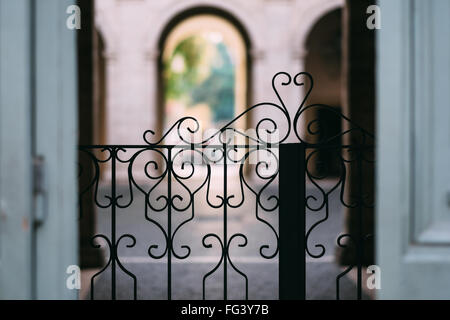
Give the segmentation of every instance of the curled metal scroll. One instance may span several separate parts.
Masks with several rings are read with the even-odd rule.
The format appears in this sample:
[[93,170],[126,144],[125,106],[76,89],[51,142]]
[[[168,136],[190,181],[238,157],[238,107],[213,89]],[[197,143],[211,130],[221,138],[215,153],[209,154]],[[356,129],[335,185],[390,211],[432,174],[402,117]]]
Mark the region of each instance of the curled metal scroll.
[[[250,107],[230,121],[220,129],[206,137],[202,137],[196,140],[186,134],[194,135],[199,133],[200,125],[197,119],[188,116],[182,118],[177,121],[164,133],[160,139],[155,139],[156,133],[151,130],[144,131],[143,140],[150,146],[159,146],[169,135],[174,134],[185,144],[200,147],[205,144],[211,143],[215,138],[219,138],[219,143],[223,143],[230,144],[229,139],[226,139],[226,132],[231,131],[260,144],[279,144],[285,142],[291,131],[291,117],[283,99],[280,94],[277,88],[277,79],[282,78],[280,85],[285,86],[292,84],[299,86],[300,84],[295,81],[293,82],[290,74],[286,72],[278,72],[272,79],[272,87],[280,103],[266,102],[256,104]],[[270,109],[280,112],[285,119],[285,123],[278,123],[269,117],[264,117],[258,121],[255,127],[255,135],[251,136],[233,127],[239,119],[257,110],[266,112]],[[286,128],[284,133],[280,134],[276,140],[270,139],[271,135],[280,130],[282,128]],[[271,128],[263,128],[265,124]],[[267,135],[267,137],[263,137],[263,133]]]
[[[136,200],[136,193],[143,195],[143,216],[148,224],[153,226],[161,237],[162,242],[146,244],[148,258],[154,259],[167,259],[167,298],[171,300],[171,265],[173,259],[183,260],[191,257],[192,249],[188,244],[178,244],[179,233],[190,228],[196,217],[195,203],[203,200],[210,208],[222,211],[223,229],[221,234],[209,232],[203,236],[201,243],[206,250],[217,246],[221,249],[217,261],[203,277],[203,299],[206,299],[207,281],[222,265],[224,269],[224,298],[228,297],[226,283],[227,267],[241,277],[245,287],[245,298],[248,299],[248,277],[230,255],[230,248],[232,244],[240,248],[247,246],[249,236],[242,233],[227,234],[227,210],[239,208],[245,203],[254,199],[255,211],[253,217],[268,231],[274,242],[260,245],[258,255],[265,259],[275,259],[279,253],[277,228],[261,214],[277,215],[279,205],[279,195],[270,193],[270,187],[277,182],[279,168],[278,149],[280,144],[294,140],[304,145],[307,150],[306,163],[306,177],[316,194],[307,194],[305,201],[308,212],[319,217],[306,231],[306,253],[312,258],[324,257],[327,249],[323,243],[312,243],[311,236],[330,216],[330,195],[334,192],[339,192],[339,199],[344,207],[355,209],[373,207],[371,199],[362,193],[353,198],[345,198],[350,166],[360,168],[363,163],[372,164],[374,137],[336,109],[322,104],[306,104],[314,85],[312,76],[304,71],[292,76],[286,72],[278,72],[272,79],[272,88],[278,101],[259,103],[251,106],[221,128],[205,137],[200,137],[200,124],[194,117],[182,117],[158,138],[153,130],[144,131],[142,145],[79,146],[84,159],[78,175],[84,179],[80,187],[80,219],[84,218],[84,202],[90,193],[96,207],[111,212],[111,235],[100,233],[92,236],[92,246],[97,249],[101,246],[95,241],[104,240],[109,257],[104,265],[91,279],[91,298],[94,298],[94,281],[109,268],[113,271],[112,282],[112,299],[116,299],[115,290],[116,282],[114,276],[117,268],[133,280],[133,298],[137,299],[137,276],[125,267],[118,255],[117,248],[122,241],[129,240],[125,248],[136,248],[137,238],[130,233],[116,234],[116,210],[127,210]],[[221,194],[214,194],[211,187],[216,181],[212,174],[212,166],[219,163],[223,164],[223,178],[221,182],[227,190],[228,164],[238,165],[239,185],[237,189],[225,191]],[[331,113],[345,123],[345,129],[331,136],[323,135],[318,110]],[[279,89],[290,85],[292,90],[303,90],[305,96],[292,117]],[[316,157],[325,149],[334,154],[337,171],[331,187],[323,187],[322,182],[332,176]],[[338,237],[337,246],[345,248],[352,241],[361,255],[361,241],[366,241],[371,235],[356,235],[345,233]],[[236,128],[237,121],[253,113],[252,119],[256,120],[255,130],[251,132]],[[106,170],[110,177],[110,191],[101,196],[99,190],[100,181]],[[118,165],[126,167],[126,177],[120,193],[116,187]],[[337,296],[339,299],[339,280],[357,265],[351,265],[336,277]],[[200,159],[203,174],[199,176],[194,158]],[[351,135],[352,145],[335,143]],[[262,153],[265,157],[250,165],[250,158]],[[181,213],[183,218],[175,224],[171,218],[174,213]],[[173,136],[180,142],[174,145],[166,142]],[[245,143],[239,145],[235,140],[236,135],[244,139]],[[251,174],[261,182],[257,185],[249,178]],[[270,112],[277,113],[278,117],[269,116]],[[138,175],[145,179],[145,183],[139,181]],[[84,177],[88,172],[92,177]],[[192,187],[193,179],[197,185]]]

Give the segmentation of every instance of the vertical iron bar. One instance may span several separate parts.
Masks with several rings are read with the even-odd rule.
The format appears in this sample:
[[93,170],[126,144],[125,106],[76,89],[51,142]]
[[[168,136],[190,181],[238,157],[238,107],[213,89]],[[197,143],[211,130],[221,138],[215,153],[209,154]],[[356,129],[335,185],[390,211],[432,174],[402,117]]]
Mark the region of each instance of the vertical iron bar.
[[171,146],[168,150],[168,169],[167,167],[168,173],[168,228],[167,237],[168,235],[167,244],[168,251],[167,262],[167,280],[168,300],[171,300],[171,278],[172,272],[171,274],[172,246],[172,236],[171,219],[172,197],[171,181],[172,175],[172,150]]
[[305,252],[305,165],[305,148],[303,144],[296,143],[294,144],[280,144],[279,187],[279,296],[280,300],[305,300],[305,265],[306,261]]
[[111,211],[112,209],[111,215],[112,213],[111,220],[111,266],[112,284],[111,282],[112,288],[112,300],[116,300],[116,256],[117,252],[116,245],[116,199],[117,201],[116,194],[116,148],[113,147],[111,150],[112,159],[112,171],[111,169],[112,175],[112,204]]
[[226,145],[224,142],[223,146],[224,156],[224,196],[224,214],[223,219],[224,247],[223,252],[224,258],[224,300],[227,300],[227,257],[228,253],[227,234],[227,179],[227,154]]
[[363,197],[362,174],[362,155],[361,150],[358,146],[357,151],[358,188],[358,230],[357,245],[356,243],[357,249],[357,299],[360,300],[362,299],[362,275],[363,253],[363,247],[364,243],[363,234],[363,213],[364,215],[363,206]]

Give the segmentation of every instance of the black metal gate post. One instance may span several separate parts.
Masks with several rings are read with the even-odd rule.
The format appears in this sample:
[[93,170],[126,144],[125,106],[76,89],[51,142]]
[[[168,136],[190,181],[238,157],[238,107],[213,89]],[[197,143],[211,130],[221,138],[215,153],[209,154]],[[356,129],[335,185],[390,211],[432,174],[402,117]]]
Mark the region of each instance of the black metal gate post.
[[281,144],[279,157],[280,161],[279,172],[279,296],[280,300],[305,300],[305,265],[306,261],[305,242],[305,148],[303,144],[299,143]]

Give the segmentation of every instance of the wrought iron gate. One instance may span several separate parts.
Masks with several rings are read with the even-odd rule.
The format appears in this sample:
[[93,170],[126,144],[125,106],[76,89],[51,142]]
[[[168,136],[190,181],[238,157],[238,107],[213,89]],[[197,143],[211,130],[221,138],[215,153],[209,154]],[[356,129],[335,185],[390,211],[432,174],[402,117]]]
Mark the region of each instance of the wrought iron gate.
[[[92,236],[92,247],[100,248],[99,239],[106,244],[108,258],[102,268],[92,276],[90,283],[91,299],[95,298],[95,280],[108,269],[111,277],[110,298],[117,299],[117,271],[125,273],[131,281],[132,298],[137,299],[137,276],[125,267],[117,250],[123,240],[129,249],[138,244],[134,234],[118,231],[117,210],[125,211],[132,206],[138,194],[143,197],[144,207],[142,216],[159,231],[161,243],[145,243],[148,258],[166,261],[167,299],[172,299],[172,269],[174,261],[184,260],[191,256],[191,246],[177,243],[177,237],[182,230],[187,230],[194,221],[198,201],[203,200],[211,210],[220,211],[221,233],[204,231],[201,242],[203,248],[212,249],[214,244],[220,248],[216,264],[202,277],[202,298],[207,299],[207,280],[222,267],[223,298],[228,299],[228,275],[231,270],[240,276],[245,289],[244,298],[249,299],[249,279],[233,260],[231,245],[243,248],[247,246],[249,235],[242,232],[230,232],[228,227],[230,210],[244,206],[251,199],[254,204],[254,212],[245,212],[267,228],[273,238],[274,242],[260,245],[257,254],[264,259],[279,262],[279,299],[305,299],[305,274],[306,258],[319,259],[325,255],[326,249],[322,243],[310,243],[310,237],[318,227],[330,217],[330,193],[339,192],[340,203],[356,216],[356,229],[337,238],[337,246],[344,247],[351,246],[356,258],[343,271],[336,275],[336,296],[339,300],[341,278],[353,269],[357,271],[357,299],[362,297],[362,274],[366,242],[373,236],[364,232],[365,209],[374,207],[364,189],[363,165],[373,165],[373,136],[344,116],[337,109],[321,104],[306,105],[306,101],[313,88],[313,79],[308,73],[302,72],[292,77],[287,72],[279,72],[272,78],[272,87],[279,101],[255,104],[222,128],[205,137],[199,137],[200,125],[196,119],[188,116],[178,120],[159,140],[153,131],[147,130],[143,135],[144,145],[98,145],[80,146],[79,151],[85,159],[80,167],[80,177],[86,176],[80,186],[80,219],[86,212],[86,198],[90,197],[97,208],[108,212],[109,234],[99,233]],[[303,87],[304,99],[292,118],[278,90],[277,85]],[[328,112],[342,120],[346,128],[331,135],[324,135],[317,110]],[[263,116],[257,123],[254,130],[244,132],[235,127],[237,120],[257,110]],[[320,213],[324,215],[306,228],[305,215]],[[100,196],[99,187],[101,177],[108,182],[109,190]],[[127,183],[126,193],[116,185],[119,178]],[[334,174],[331,186],[326,188],[320,184]],[[314,194],[307,194],[306,182],[316,190]],[[270,194],[278,180],[280,192]],[[212,189],[220,186],[220,192],[215,194]],[[351,172],[352,186],[347,188]],[[212,176],[220,172],[221,179]],[[256,187],[253,180],[261,181]],[[171,139],[178,143],[166,143]],[[230,191],[230,183],[236,186]],[[146,188],[141,182],[146,179]]]

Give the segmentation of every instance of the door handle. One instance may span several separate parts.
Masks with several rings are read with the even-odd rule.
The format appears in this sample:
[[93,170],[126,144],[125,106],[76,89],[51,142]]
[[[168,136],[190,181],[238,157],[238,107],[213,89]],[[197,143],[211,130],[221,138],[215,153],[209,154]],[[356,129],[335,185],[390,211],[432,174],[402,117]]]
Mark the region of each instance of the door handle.
[[33,159],[33,185],[34,207],[33,223],[35,227],[42,225],[45,221],[47,217],[48,207],[48,200],[46,172],[46,167],[45,158],[42,156],[35,156]]
[[447,207],[450,208],[450,191],[447,191],[446,197],[447,203]]

